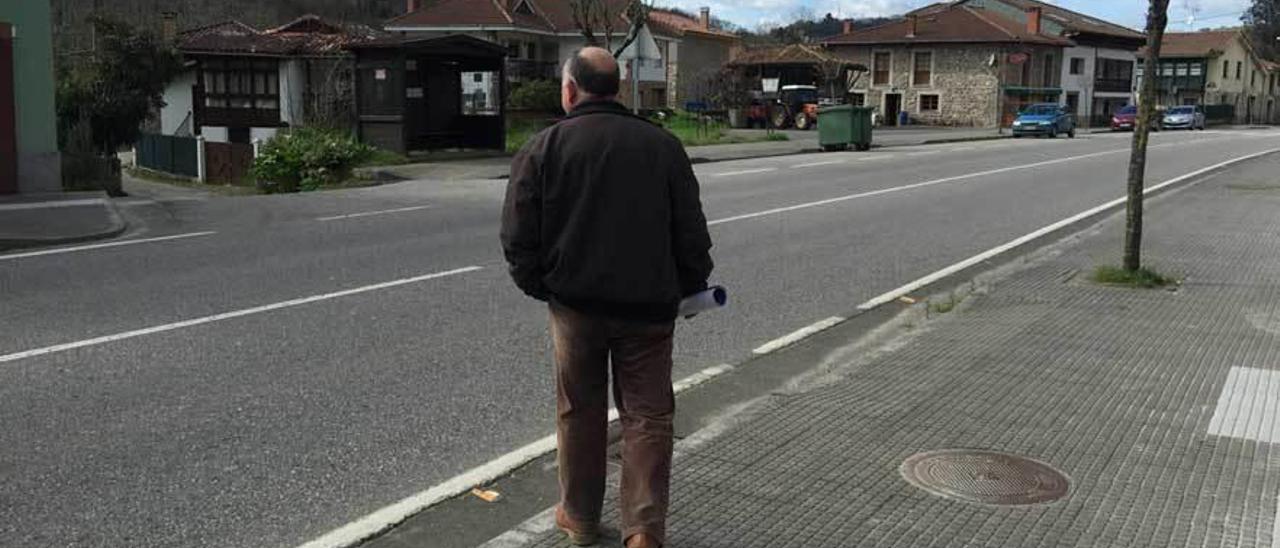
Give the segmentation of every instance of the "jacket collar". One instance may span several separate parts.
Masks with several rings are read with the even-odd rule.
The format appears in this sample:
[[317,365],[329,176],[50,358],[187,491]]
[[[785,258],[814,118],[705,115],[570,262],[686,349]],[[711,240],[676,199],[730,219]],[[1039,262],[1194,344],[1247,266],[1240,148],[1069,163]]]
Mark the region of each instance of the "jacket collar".
[[631,111],[621,104],[614,100],[589,100],[581,103],[575,106],[564,118],[568,119],[591,114],[603,113],[616,114],[627,116],[634,116]]

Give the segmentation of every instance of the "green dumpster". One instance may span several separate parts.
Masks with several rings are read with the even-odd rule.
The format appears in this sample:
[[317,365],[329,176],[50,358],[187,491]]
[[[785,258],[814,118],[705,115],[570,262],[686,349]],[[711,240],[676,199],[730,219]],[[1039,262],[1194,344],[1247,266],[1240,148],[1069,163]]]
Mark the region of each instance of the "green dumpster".
[[835,105],[819,109],[819,144],[825,150],[845,150],[852,144],[856,150],[869,150],[871,143],[871,116],[872,108],[847,105]]

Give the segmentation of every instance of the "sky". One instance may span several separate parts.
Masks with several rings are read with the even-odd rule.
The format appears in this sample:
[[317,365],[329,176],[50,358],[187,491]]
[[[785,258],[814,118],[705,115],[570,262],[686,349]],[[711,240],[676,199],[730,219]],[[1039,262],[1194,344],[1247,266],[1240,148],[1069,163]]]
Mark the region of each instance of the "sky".
[[[893,16],[938,0],[659,0],[657,4],[680,8],[693,13],[703,6],[710,7],[713,15],[750,29],[766,26],[783,25],[797,19],[799,15],[808,14],[821,17],[830,12],[837,17],[858,17]],[[1208,27],[1230,26],[1239,24],[1239,17],[1250,0],[1170,0],[1168,31],[1185,31]],[[1066,8],[1140,30],[1145,24],[1145,10],[1148,3],[1144,0],[1046,0]]]

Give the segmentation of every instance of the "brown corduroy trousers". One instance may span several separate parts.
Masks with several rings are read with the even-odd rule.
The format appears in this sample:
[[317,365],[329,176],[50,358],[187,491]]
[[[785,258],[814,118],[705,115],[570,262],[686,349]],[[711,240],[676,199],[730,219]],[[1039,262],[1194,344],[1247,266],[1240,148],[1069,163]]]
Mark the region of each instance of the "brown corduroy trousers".
[[643,532],[664,544],[672,451],[674,403],[671,377],[674,322],[645,323],[584,314],[553,303],[550,314],[556,361],[558,458],[562,508],[572,521],[588,524],[600,521],[607,470],[606,458],[609,372],[612,365],[614,401],[620,416],[623,440],[620,509],[622,540]]

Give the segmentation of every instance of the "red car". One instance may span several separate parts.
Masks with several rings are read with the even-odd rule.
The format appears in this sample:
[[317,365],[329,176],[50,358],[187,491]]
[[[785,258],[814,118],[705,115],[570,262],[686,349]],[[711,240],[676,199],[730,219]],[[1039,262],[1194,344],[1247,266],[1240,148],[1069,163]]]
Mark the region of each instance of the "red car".
[[[1112,131],[1131,131],[1136,128],[1137,106],[1130,105],[1122,108],[1112,115],[1110,127]],[[1157,111],[1153,120],[1152,131],[1160,131],[1161,125],[1159,113]]]

